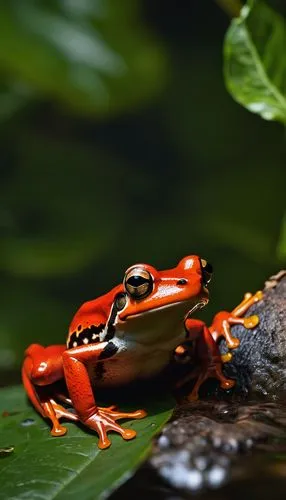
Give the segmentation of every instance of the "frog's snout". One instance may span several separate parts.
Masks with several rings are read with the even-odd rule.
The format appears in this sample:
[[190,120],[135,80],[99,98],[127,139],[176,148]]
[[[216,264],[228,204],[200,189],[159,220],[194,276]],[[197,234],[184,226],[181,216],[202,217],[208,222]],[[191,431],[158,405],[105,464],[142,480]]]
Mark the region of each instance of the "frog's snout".
[[200,259],[202,271],[202,275],[204,287],[205,285],[206,287],[211,280],[213,272],[213,268],[211,264],[209,263],[204,259]]

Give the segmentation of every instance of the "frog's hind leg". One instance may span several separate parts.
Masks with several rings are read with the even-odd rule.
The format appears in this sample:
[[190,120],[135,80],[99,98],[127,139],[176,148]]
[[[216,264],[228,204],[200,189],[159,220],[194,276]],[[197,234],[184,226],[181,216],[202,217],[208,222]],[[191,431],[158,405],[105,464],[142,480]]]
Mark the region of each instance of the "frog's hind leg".
[[62,352],[66,349],[65,346],[52,346],[45,348],[36,344],[32,344],[26,351],[26,355],[22,369],[22,375],[23,383],[29,398],[36,409],[45,418],[49,418],[53,423],[51,433],[54,436],[64,435],[68,430],[59,423],[59,418],[64,418],[69,420],[78,421],[77,415],[70,412],[56,402],[51,395],[53,391],[52,384],[63,377],[63,372],[61,358]]
[[[196,380],[191,392],[188,396],[188,400],[197,400],[199,396],[199,390],[204,381],[210,378],[214,378],[218,380],[222,389],[231,389],[235,384],[234,380],[225,377],[222,371],[222,359],[218,348],[208,328],[201,320],[187,319],[185,323],[185,326],[188,333],[194,340],[194,351],[193,356],[197,363],[194,370],[186,374],[184,378],[180,379],[176,384],[176,388],[179,388],[191,380],[195,378]],[[197,332],[196,339],[194,336]]]

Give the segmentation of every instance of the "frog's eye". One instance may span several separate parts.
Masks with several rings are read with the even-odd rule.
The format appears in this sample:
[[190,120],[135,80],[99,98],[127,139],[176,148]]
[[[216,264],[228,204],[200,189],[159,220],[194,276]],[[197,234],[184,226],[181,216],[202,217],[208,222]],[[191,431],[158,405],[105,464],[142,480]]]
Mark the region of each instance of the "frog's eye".
[[153,280],[151,274],[147,270],[139,268],[135,268],[128,271],[126,275],[124,281],[124,285],[127,292],[131,297],[140,299],[145,297],[150,294],[153,288]]

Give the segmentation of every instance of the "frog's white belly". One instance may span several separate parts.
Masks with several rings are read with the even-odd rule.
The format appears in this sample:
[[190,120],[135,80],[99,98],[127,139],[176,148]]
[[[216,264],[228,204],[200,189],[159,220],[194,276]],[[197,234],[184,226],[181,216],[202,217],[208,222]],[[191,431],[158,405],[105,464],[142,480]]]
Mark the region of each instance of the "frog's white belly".
[[89,370],[89,374],[94,386],[98,387],[123,385],[138,379],[142,379],[152,377],[164,369],[168,364],[171,358],[173,351],[179,343],[183,341],[185,336],[185,332],[181,330],[180,335],[175,335],[173,338],[158,344],[146,345],[139,344],[132,341],[128,341],[115,337],[111,340],[118,348],[118,352],[112,357],[103,361],[98,362],[90,366]]

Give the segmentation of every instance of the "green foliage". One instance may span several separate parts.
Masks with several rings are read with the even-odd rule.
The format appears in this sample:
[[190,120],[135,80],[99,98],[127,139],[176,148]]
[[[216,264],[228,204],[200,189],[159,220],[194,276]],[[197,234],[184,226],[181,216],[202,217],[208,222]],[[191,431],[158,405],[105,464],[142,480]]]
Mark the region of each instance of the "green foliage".
[[260,115],[265,119],[278,121],[286,125],[286,58],[285,35],[285,20],[265,3],[259,0],[249,0],[247,4],[242,8],[240,17],[233,20],[226,36],[224,49],[225,61],[225,79],[227,87],[234,99],[251,111]]
[[279,259],[284,262],[286,261],[286,214],[284,214],[284,216],[281,227],[281,231],[279,241],[278,240],[277,252]]
[[108,154],[74,145],[71,150],[68,141],[46,140],[40,136],[23,133],[18,141],[17,149],[21,157],[21,166],[0,188],[2,202],[13,214],[14,220],[10,221],[9,230],[2,236],[0,267],[14,275],[43,276],[63,275],[78,271],[89,264],[91,260],[98,259],[114,241],[118,235],[119,228],[116,219],[110,216],[104,217],[106,198],[106,191],[97,187],[103,185],[108,177],[108,187],[113,196],[109,201],[109,213],[119,209],[123,218],[127,208],[122,192],[116,189],[127,168]]
[[[1,44],[0,51],[0,68],[8,83],[13,77],[18,82],[12,86],[15,95],[14,106],[22,104],[23,87],[34,99],[40,94],[51,97],[81,113],[99,116],[119,111],[135,105],[148,98],[161,87],[164,80],[165,68],[165,56],[163,51],[140,22],[137,1],[123,0],[117,4],[111,0],[103,2],[99,0],[92,2],[85,0],[79,2],[72,0],[50,2],[29,0],[11,0],[1,2],[0,15]],[[3,109],[3,117],[7,116],[8,103]]]
[[123,425],[137,430],[138,434],[134,440],[127,442],[117,435],[111,435],[112,445],[108,450],[100,451],[97,447],[97,438],[94,434],[86,432],[74,424],[67,424],[68,432],[63,438],[54,438],[49,435],[49,427],[39,415],[28,405],[22,388],[18,387],[0,390],[0,415],[3,411],[10,412],[9,416],[0,417],[1,448],[15,447],[13,453],[0,459],[1,490],[0,495],[2,500],[28,498],[32,500],[40,497],[48,500],[58,496],[62,500],[66,499],[73,500],[81,497],[86,500],[99,499],[104,492],[104,497],[120,484],[126,480],[144,459],[150,450],[151,439],[162,427],[171,416],[173,401],[167,397],[159,398],[156,402],[148,403],[149,416],[141,420],[129,422]]

